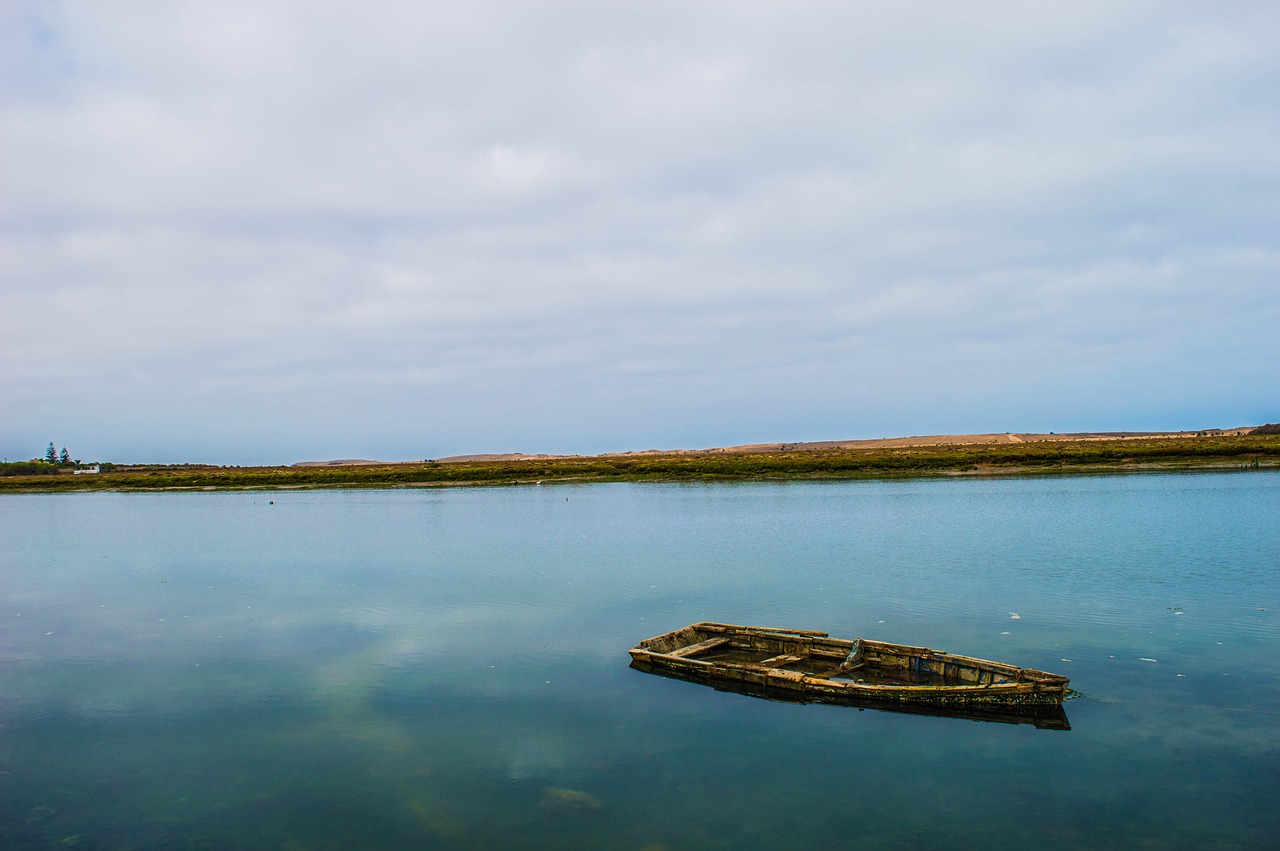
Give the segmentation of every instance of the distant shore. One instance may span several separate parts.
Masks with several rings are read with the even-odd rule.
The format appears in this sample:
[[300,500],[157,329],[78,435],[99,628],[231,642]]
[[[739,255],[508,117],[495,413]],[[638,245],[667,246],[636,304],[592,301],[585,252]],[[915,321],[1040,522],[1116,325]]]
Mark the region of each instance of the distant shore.
[[304,463],[277,467],[223,467],[207,465],[104,465],[102,472],[76,476],[69,471],[39,475],[0,475],[0,493],[111,491],[428,487],[639,481],[692,482],[794,480],[891,479],[920,477],[1048,475],[1166,471],[1280,469],[1280,435],[1241,428],[1178,433],[1002,434],[926,436],[872,440],[763,444],[701,450],[653,450],[590,456],[561,456],[512,454],[464,456],[406,463],[348,460]]
[[[751,444],[705,449],[652,449],[605,453],[595,456],[510,453],[475,454],[441,457],[431,460],[441,463],[517,461],[540,461],[590,457],[603,458],[676,455],[734,454],[738,453],[769,454],[788,452],[847,450],[1012,444],[1046,442],[1129,440],[1218,436],[1240,436],[1252,433],[1257,427],[1246,426],[1227,429],[1171,432],[1003,433],[955,434],[833,441]],[[335,459],[337,460],[297,462],[294,467],[376,466],[394,463],[364,459]]]

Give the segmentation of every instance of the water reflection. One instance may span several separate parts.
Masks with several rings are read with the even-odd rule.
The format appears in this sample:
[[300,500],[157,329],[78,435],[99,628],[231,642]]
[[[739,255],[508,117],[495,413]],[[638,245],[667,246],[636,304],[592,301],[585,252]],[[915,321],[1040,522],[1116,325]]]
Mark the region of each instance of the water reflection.
[[[124,494],[0,497],[0,840],[2,848],[539,848],[932,847],[1265,846],[1280,830],[1280,679],[1272,675],[1279,650],[1280,475],[1245,474],[1026,480],[716,486],[625,485],[557,488],[276,493]],[[1066,674],[1090,692],[1070,705],[1072,736],[1043,736],[1027,723],[959,724],[911,714],[756,700],[633,672],[620,662],[637,637],[702,620],[823,624],[836,633],[957,649]],[[990,802],[1038,816],[990,828]]]

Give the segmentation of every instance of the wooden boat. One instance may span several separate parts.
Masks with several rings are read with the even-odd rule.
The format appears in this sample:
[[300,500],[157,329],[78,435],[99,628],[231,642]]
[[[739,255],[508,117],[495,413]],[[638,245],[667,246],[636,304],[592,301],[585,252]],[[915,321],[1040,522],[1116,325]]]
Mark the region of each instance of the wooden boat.
[[802,704],[825,703],[866,710],[1017,725],[1022,724],[1031,725],[1039,729],[1067,731],[1071,729],[1064,706],[1060,704],[992,705],[977,704],[947,705],[884,702],[866,699],[861,697],[809,695],[793,690],[772,689],[766,684],[725,681],[700,680],[681,671],[657,670],[634,660],[630,663],[633,669],[668,678],[708,685],[717,690],[771,701]]
[[1013,714],[1036,707],[1057,707],[1059,716],[1069,679],[1060,675],[928,649],[863,639],[837,640],[822,632],[701,622],[645,640],[630,651],[633,668],[774,699],[844,704],[911,711],[931,709],[965,717],[964,710]]

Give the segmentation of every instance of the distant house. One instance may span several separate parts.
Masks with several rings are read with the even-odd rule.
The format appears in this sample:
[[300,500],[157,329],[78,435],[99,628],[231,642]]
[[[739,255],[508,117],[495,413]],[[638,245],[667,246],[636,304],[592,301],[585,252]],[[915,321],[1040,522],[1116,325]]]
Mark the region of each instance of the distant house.
[[73,471],[74,474],[96,474],[100,472],[100,464],[94,464],[90,466],[82,468],[78,468]]

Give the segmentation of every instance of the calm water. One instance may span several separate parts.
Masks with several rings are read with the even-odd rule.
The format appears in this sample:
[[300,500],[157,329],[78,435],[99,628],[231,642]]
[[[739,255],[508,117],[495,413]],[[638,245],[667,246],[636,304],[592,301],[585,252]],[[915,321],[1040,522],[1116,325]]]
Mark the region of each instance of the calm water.
[[[1255,473],[894,483],[562,486],[499,489],[0,496],[0,848],[16,849],[668,848],[1273,847],[1280,832],[1280,473]],[[796,627],[917,644],[1066,673],[1084,696],[1066,704],[1071,731],[762,701],[630,671],[626,650],[640,639],[702,619]]]

